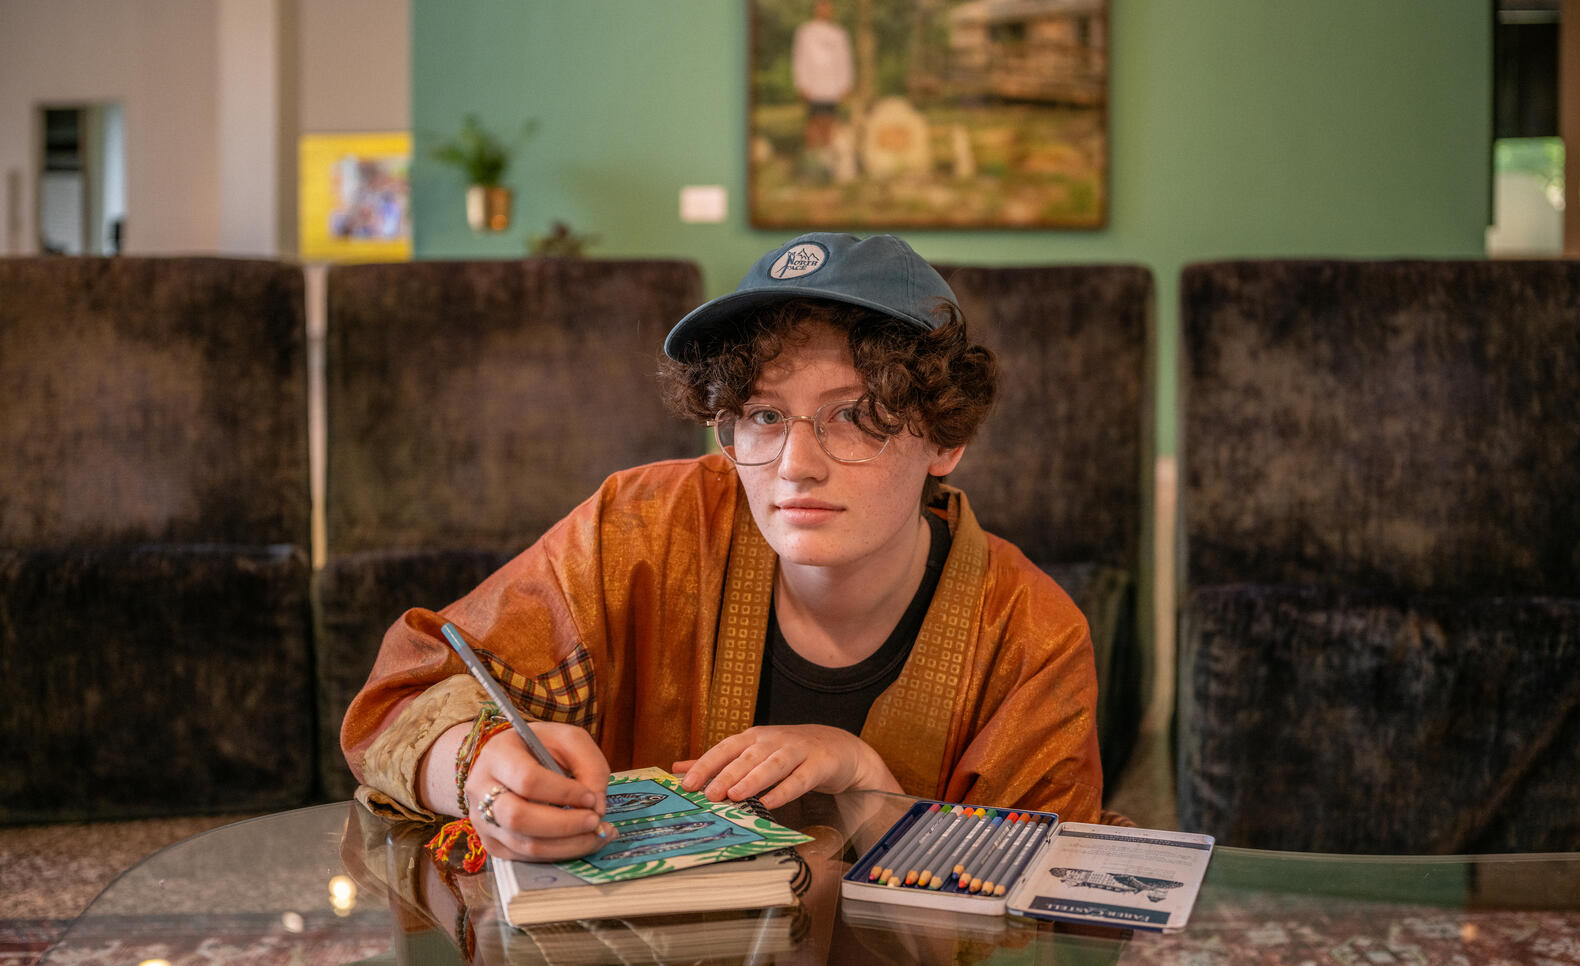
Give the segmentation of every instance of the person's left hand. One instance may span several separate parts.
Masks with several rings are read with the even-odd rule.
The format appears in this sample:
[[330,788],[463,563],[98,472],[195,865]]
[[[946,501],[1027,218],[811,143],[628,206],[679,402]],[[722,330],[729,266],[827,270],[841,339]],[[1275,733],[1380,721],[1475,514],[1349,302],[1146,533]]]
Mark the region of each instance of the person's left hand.
[[710,800],[739,800],[758,795],[764,806],[772,810],[810,791],[833,793],[855,788],[902,792],[899,784],[875,750],[851,732],[827,725],[804,724],[754,727],[724,739],[696,759],[673,764],[672,771],[683,774],[682,786],[689,791],[701,789]]

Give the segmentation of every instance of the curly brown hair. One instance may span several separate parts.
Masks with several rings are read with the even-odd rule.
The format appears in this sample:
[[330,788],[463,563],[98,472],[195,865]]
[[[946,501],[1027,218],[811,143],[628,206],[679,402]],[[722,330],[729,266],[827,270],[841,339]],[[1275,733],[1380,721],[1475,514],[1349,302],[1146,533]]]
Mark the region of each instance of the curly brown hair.
[[[805,343],[809,326],[820,323],[846,330],[853,363],[865,386],[861,409],[879,430],[892,435],[906,430],[946,450],[970,442],[986,417],[997,394],[998,364],[992,350],[970,341],[963,316],[953,303],[939,303],[939,326],[930,331],[871,309],[830,300],[807,298],[775,303],[744,315],[733,333],[705,344],[693,343],[680,361],[663,359],[658,373],[665,405],[679,417],[705,422],[722,412],[741,413],[765,367],[789,347]],[[925,505],[935,497],[940,479],[930,477],[923,495]]]

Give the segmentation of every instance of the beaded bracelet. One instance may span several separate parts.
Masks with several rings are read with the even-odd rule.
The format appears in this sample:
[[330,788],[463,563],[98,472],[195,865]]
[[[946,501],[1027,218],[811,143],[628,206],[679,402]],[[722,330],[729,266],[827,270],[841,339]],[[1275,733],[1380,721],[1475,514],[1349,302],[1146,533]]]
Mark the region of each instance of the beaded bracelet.
[[456,761],[456,780],[459,814],[464,817],[469,814],[469,803],[465,794],[465,784],[471,769],[483,746],[489,738],[511,727],[508,721],[499,719],[495,705],[486,704],[480,711],[470,730],[458,749]]

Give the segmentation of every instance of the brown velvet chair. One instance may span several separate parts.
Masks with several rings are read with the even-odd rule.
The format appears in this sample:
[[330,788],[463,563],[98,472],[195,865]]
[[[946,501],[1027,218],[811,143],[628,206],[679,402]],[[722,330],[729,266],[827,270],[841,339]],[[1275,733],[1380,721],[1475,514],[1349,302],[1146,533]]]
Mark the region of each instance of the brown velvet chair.
[[1142,479],[1151,472],[1151,388],[1148,345],[1153,307],[1153,278],[1148,268],[1131,265],[1059,265],[993,268],[939,265],[957,295],[973,338],[995,350],[1001,365],[1000,399],[950,482],[963,488],[985,530],[1008,539],[1059,582],[1086,614],[1091,629],[1099,681],[1098,726],[1105,776],[1112,783],[1133,749],[1143,709],[1149,662],[1137,632],[1143,620],[1138,591],[1141,575],[1140,541],[1146,507]]
[[699,271],[690,261],[528,259],[487,261],[440,261],[337,267],[328,273],[327,368],[328,450],[326,498],[327,561],[317,577],[322,785],[327,795],[344,798],[356,787],[337,745],[344,710],[364,682],[385,631],[411,606],[439,608],[463,595],[590,495],[612,471],[654,460],[697,455],[703,448],[702,430],[669,415],[659,400],[655,372],[667,329],[701,300]]
[[304,287],[299,267],[271,262],[212,258],[45,258],[0,259],[0,448],[7,465],[0,477],[0,821],[37,821],[281,808],[306,803],[313,785],[313,680],[309,631],[309,514]]
[[1580,416],[1580,262],[1316,261],[1217,262],[1187,267],[1182,278],[1183,500],[1187,595],[1182,606],[1178,703],[1180,824],[1231,845],[1315,851],[1454,853],[1580,849]]

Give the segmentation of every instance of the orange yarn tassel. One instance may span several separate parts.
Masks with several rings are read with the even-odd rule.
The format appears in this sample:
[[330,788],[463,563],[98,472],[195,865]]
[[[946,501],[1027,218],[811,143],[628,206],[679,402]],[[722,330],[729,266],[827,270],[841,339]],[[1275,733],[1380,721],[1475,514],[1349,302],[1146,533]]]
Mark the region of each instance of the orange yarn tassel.
[[433,859],[442,869],[451,867],[455,853],[461,848],[460,871],[471,875],[482,870],[487,855],[480,838],[469,819],[459,819],[445,824],[427,845]]

